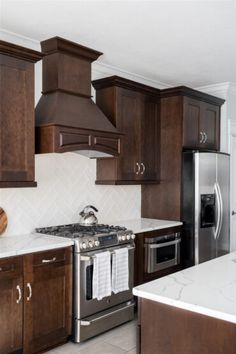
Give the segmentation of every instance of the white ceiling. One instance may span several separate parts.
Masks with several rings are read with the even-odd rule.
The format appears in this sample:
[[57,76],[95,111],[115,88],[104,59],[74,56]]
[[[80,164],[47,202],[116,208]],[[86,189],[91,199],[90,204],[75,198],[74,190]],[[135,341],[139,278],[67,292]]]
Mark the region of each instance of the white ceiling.
[[0,0],[0,27],[13,32],[38,40],[46,39],[56,35],[75,41],[103,52],[104,54],[98,61],[155,80],[161,81],[171,85],[183,84],[194,87],[230,81],[236,83],[236,2],[224,0],[218,1],[144,1],[108,1],[78,1],[32,0],[24,1]]

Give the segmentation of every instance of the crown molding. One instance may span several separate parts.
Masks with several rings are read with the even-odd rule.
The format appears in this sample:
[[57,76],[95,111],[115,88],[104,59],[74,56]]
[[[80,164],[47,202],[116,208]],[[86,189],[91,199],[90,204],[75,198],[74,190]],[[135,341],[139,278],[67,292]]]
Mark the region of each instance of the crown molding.
[[39,51],[41,50],[40,43],[39,41],[22,35],[12,32],[9,31],[2,28],[0,28],[0,36],[1,40],[7,41],[17,45],[25,46],[31,49]]
[[96,62],[92,64],[93,80],[115,75],[118,76],[131,80],[136,81],[145,85],[160,89],[163,89],[172,87],[174,85],[169,85],[160,81],[151,79],[152,78],[145,77],[141,75],[124,70],[115,66],[110,65],[102,62]]
[[[113,75],[121,76],[128,79],[139,82],[146,85],[161,89],[172,87],[171,86],[160,81],[154,80],[150,78],[134,73],[122,69],[99,61],[92,64],[92,73],[93,79],[96,79]],[[15,44],[25,46],[35,50],[41,50],[40,41],[31,38],[0,28],[0,38],[3,40],[8,41]]]
[[229,94],[236,95],[236,83],[230,82],[223,82],[225,83],[221,83],[204,86],[198,87],[196,89],[203,92],[211,94],[216,95],[221,98],[227,99],[227,97]]

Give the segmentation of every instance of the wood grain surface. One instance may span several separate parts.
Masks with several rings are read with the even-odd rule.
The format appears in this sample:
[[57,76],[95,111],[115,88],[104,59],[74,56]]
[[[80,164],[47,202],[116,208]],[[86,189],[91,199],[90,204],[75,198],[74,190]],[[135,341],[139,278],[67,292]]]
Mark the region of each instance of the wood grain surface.
[[2,235],[5,231],[7,227],[8,223],[7,215],[6,214],[4,210],[0,207],[0,235]]

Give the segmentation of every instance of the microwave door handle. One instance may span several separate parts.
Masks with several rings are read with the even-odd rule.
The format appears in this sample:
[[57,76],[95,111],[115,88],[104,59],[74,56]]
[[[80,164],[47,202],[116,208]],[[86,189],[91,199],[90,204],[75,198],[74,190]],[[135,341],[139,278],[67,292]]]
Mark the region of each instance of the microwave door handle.
[[150,244],[146,244],[149,248],[153,249],[160,248],[173,245],[176,245],[181,242],[181,239],[178,239],[173,241],[162,243]]

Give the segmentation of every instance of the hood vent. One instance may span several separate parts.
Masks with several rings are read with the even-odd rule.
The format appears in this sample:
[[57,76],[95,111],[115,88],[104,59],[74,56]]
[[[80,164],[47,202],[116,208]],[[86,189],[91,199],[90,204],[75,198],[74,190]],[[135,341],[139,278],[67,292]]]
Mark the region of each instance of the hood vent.
[[73,151],[80,153],[91,158],[118,156],[120,152],[120,142],[122,134],[118,132],[106,116],[91,99],[91,65],[102,53],[64,39],[59,37],[55,37],[41,42],[41,47],[44,54],[43,63],[43,90],[42,95],[36,108],[36,153],[64,152]]

